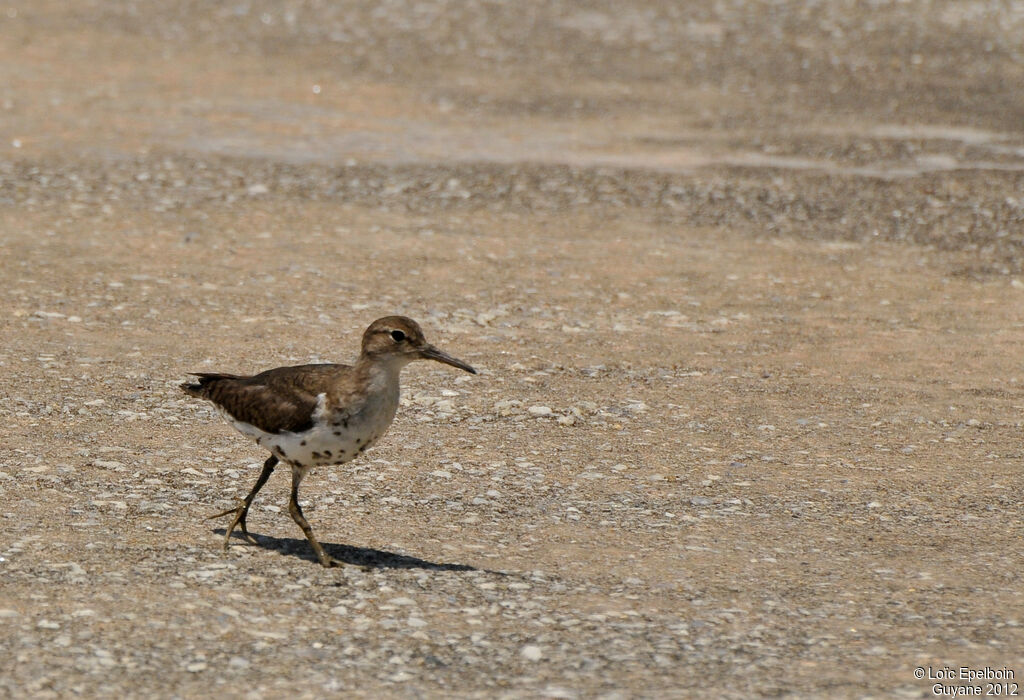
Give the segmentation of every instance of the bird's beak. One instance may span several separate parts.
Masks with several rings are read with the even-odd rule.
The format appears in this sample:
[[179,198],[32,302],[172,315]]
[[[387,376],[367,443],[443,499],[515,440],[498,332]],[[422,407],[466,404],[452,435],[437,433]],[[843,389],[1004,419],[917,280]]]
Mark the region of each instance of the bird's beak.
[[453,357],[431,345],[428,345],[420,349],[420,358],[435,360],[463,370],[473,374],[477,373],[473,367],[466,363],[458,359]]

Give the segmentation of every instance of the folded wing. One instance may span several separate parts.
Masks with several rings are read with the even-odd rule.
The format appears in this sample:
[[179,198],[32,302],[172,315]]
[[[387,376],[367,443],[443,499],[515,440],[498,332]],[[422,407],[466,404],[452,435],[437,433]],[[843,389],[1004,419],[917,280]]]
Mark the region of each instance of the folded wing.
[[344,365],[319,364],[272,369],[254,376],[244,376],[216,373],[194,373],[199,378],[198,383],[180,385],[184,391],[193,396],[208,399],[236,420],[248,423],[267,433],[302,432],[312,427],[319,395],[328,391],[332,379],[347,369]]

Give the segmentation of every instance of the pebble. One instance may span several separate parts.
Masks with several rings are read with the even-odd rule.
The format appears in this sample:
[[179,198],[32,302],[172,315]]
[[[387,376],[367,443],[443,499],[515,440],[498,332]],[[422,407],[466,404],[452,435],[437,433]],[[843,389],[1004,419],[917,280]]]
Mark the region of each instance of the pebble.
[[543,657],[543,653],[541,647],[534,645],[525,645],[520,651],[520,655],[526,660],[534,662],[538,661]]
[[144,501],[139,501],[138,508],[141,513],[157,513],[166,511],[171,509],[171,505],[164,503],[142,500]]
[[518,407],[522,405],[521,401],[512,399],[500,400],[494,404],[494,410],[499,416],[506,417],[513,415],[517,412]]
[[95,466],[106,469],[111,469],[118,470],[124,468],[124,463],[114,460],[93,460],[94,467]]
[[529,414],[535,417],[543,417],[550,416],[554,413],[551,408],[547,406],[538,405],[536,406],[532,406],[528,408]]

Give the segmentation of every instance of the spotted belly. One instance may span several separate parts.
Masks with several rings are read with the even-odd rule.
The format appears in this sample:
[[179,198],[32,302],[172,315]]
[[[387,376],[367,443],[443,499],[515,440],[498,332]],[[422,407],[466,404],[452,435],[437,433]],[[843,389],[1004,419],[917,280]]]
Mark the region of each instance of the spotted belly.
[[241,433],[255,440],[257,444],[269,450],[283,461],[304,466],[311,466],[329,464],[343,464],[357,457],[380,439],[385,431],[361,430],[351,427],[345,429],[325,423],[317,423],[310,430],[299,432],[268,433],[247,423],[233,419],[229,419],[233,426]]

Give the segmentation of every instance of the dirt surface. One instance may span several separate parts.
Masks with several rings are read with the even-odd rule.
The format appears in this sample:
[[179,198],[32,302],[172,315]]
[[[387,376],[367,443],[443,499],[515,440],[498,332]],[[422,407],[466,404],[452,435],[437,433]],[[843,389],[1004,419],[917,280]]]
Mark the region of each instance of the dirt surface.
[[[1024,671],[1022,410],[1024,406],[1024,11],[1019,2],[316,2],[11,2],[0,6],[0,323],[0,419],[0,695],[7,697],[933,697],[933,685],[988,688],[985,680],[915,678],[915,668]],[[350,360],[369,321],[394,312],[419,319],[431,341],[482,370],[475,378],[430,362],[405,370],[402,408],[387,438],[356,463],[317,470],[303,483],[304,510],[330,554],[359,566],[322,570],[286,510],[287,476],[275,474],[248,519],[260,543],[221,549],[224,522],[204,519],[249,491],[265,455],[178,388],[189,370],[251,372],[284,364]]]

